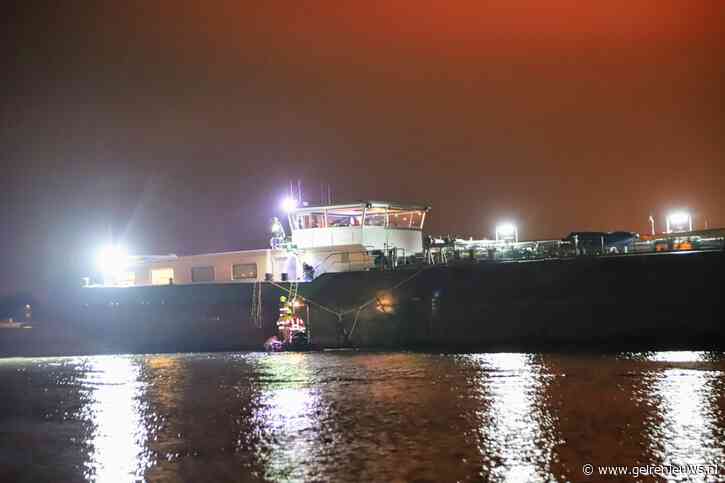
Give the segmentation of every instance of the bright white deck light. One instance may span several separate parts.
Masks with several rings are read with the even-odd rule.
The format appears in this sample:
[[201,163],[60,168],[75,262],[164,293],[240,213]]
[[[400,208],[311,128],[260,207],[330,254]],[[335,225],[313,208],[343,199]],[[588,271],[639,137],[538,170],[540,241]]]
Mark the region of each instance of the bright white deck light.
[[297,206],[297,200],[292,197],[286,197],[282,200],[281,205],[281,207],[284,212],[288,213],[294,210]]
[[678,212],[674,212],[669,214],[666,219],[666,233],[681,232],[692,231],[692,218],[689,212],[683,211]]
[[117,274],[123,271],[128,265],[128,253],[125,247],[118,245],[107,245],[99,250],[96,260],[97,266],[100,271],[105,274]]
[[518,242],[518,233],[517,226],[512,223],[502,223],[496,226],[496,241],[511,241]]

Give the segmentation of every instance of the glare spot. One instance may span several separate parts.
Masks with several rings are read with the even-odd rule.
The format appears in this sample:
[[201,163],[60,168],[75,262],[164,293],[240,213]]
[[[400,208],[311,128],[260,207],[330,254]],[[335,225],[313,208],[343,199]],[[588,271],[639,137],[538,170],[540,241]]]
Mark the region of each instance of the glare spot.
[[698,362],[704,360],[705,352],[685,351],[659,351],[661,352],[656,352],[651,355],[650,360],[658,362]]
[[301,354],[290,353],[288,354],[276,354],[263,358],[261,362],[265,369],[265,383],[262,388],[261,402],[258,412],[255,416],[261,427],[263,444],[258,449],[257,457],[266,463],[266,478],[274,481],[309,480],[307,463],[319,446],[319,431],[315,428],[319,423],[317,415],[320,403],[319,389],[310,386],[310,374],[307,365],[307,358]]
[[549,466],[554,446],[557,442],[552,429],[552,418],[543,413],[539,401],[543,388],[539,370],[526,354],[506,354],[502,353],[475,356],[485,372],[480,385],[482,396],[489,401],[488,407],[480,409],[479,417],[483,420],[481,450],[485,458],[490,454],[497,455],[498,460],[487,468],[493,480],[514,482],[545,478],[550,474]]
[[664,464],[710,464],[721,462],[723,457],[722,450],[717,443],[718,437],[716,431],[718,422],[713,411],[713,382],[717,376],[717,372],[672,368],[660,373],[654,383],[654,397],[660,402],[659,407],[661,422],[655,429],[655,441],[659,442],[660,458]]
[[90,390],[91,404],[88,411],[94,429],[88,442],[92,449],[86,466],[87,470],[86,478],[100,482],[135,481],[142,478],[145,470],[151,463],[146,447],[147,435],[143,417],[146,408],[143,399],[144,383],[139,381],[139,368],[129,357],[109,356],[92,358],[85,381]]

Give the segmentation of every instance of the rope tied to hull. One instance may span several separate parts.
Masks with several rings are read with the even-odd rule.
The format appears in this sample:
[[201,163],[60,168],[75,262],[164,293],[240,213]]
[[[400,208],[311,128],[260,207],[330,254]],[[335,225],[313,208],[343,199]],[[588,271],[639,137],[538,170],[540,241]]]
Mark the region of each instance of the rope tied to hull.
[[258,328],[262,328],[262,297],[261,282],[255,282],[253,286],[252,295],[252,302],[250,312],[250,317],[254,326]]
[[[294,292],[295,296],[298,297],[310,305],[325,311],[337,317],[339,327],[342,331],[343,338],[346,344],[354,332],[359,320],[359,316],[362,311],[373,303],[379,301],[379,294],[373,297],[359,305],[346,310],[336,310],[314,300],[299,295],[296,287],[297,283],[294,281],[294,290],[291,285],[290,288],[285,287],[274,282],[267,282],[272,285],[286,292],[290,295]],[[391,292],[401,287],[415,278],[421,273],[426,270],[434,266],[424,266],[408,277],[382,292]],[[342,320],[344,316],[351,313],[355,313],[354,321],[350,331],[345,331],[342,327]]]

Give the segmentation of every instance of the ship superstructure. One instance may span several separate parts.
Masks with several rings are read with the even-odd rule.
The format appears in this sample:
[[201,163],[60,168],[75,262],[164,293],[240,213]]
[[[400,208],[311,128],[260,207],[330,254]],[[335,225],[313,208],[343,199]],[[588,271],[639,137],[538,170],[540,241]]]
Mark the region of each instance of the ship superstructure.
[[[271,248],[190,255],[130,256],[117,250],[106,250],[100,263],[105,269],[95,284],[87,285],[120,286],[134,286],[231,282],[286,281],[309,281],[324,273],[368,270],[381,263],[393,266],[423,253],[423,225],[430,206],[379,201],[363,201],[354,203],[295,207],[289,210],[287,219],[290,235],[272,237]],[[285,233],[282,226],[273,226],[273,230]]]

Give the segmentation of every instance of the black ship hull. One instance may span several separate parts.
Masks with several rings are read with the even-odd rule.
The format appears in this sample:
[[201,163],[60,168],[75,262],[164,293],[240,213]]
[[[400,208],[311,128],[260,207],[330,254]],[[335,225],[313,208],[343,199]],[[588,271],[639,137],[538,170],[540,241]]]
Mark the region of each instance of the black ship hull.
[[[508,263],[464,262],[393,270],[326,274],[295,288],[305,301],[301,314],[306,319],[311,343],[314,348],[425,349],[461,351],[488,350],[560,350],[598,348],[608,350],[725,349],[725,331],[722,296],[725,277],[725,258],[722,252],[695,252],[691,253],[564,259]],[[17,356],[204,351],[262,350],[264,342],[276,332],[280,296],[287,295],[291,285],[264,282],[259,284],[206,284],[116,288],[84,288],[63,295],[58,322],[26,330],[0,332],[0,356]]]

